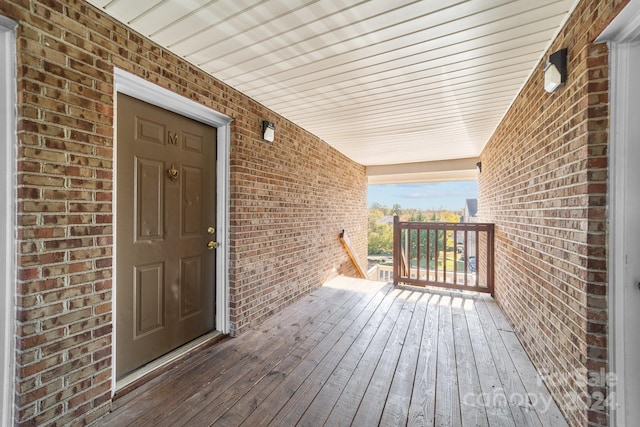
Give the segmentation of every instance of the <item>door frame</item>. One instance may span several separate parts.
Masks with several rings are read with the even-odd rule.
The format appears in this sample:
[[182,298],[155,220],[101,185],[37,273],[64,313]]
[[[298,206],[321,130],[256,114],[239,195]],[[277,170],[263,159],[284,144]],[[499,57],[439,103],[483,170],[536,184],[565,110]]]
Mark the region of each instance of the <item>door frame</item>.
[[16,237],[15,232],[16,224],[16,150],[17,142],[16,125],[17,117],[16,104],[17,100],[16,83],[16,35],[17,23],[0,15],[0,99],[5,101],[0,103],[0,140],[7,142],[0,149],[1,156],[2,178],[0,190],[0,280],[5,284],[0,292],[0,311],[1,315],[0,338],[0,367],[1,373],[0,396],[0,425],[13,425],[13,405],[15,385],[15,348],[14,344],[15,330],[15,314],[16,310],[15,299],[16,271]]
[[608,204],[609,208],[609,273],[608,300],[609,320],[608,353],[609,371],[615,375],[615,394],[611,400],[609,407],[610,419],[613,425],[626,426],[625,409],[629,404],[636,404],[632,396],[626,396],[626,372],[634,368],[627,365],[625,355],[625,333],[629,327],[625,318],[625,307],[626,291],[634,278],[630,277],[625,260],[630,246],[640,243],[628,238],[625,232],[625,220],[638,212],[631,212],[626,197],[629,191],[638,190],[625,181],[629,169],[638,167],[626,156],[630,141],[629,120],[640,115],[640,105],[629,106],[627,91],[634,73],[629,72],[629,59],[633,49],[632,44],[640,42],[640,1],[631,1],[627,5],[598,38],[595,42],[607,42],[609,50],[609,101],[610,105],[609,166]]
[[[229,305],[228,260],[229,212],[229,161],[231,126],[232,118],[121,69],[114,67],[114,126],[117,126],[117,93],[121,93],[202,123],[217,128],[217,146],[216,159],[217,183],[216,214],[217,218],[216,233],[218,245],[216,252],[215,326],[217,331],[226,334],[230,332]],[[114,193],[117,186],[117,142],[114,142]],[[113,254],[114,264],[114,279],[117,266],[116,242],[117,237],[114,232]],[[113,319],[116,319],[116,286],[114,282],[112,299],[113,305]],[[117,194],[115,194],[113,211],[114,215],[114,230],[116,230],[117,216]],[[113,359],[113,369],[112,388],[114,392],[116,387],[115,376],[115,359]],[[116,354],[115,343],[115,338],[112,342],[112,354]],[[116,322],[113,322],[114,334],[117,334]]]

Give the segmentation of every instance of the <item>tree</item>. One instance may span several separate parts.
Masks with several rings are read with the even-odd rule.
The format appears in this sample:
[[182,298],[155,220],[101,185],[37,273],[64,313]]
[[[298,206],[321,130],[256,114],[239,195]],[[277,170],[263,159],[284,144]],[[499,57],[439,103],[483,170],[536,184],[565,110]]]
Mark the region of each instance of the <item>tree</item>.
[[390,208],[381,204],[377,202],[375,202],[371,204],[370,210],[378,210],[382,212],[384,216],[385,215],[390,215]]
[[418,211],[417,214],[415,213],[412,214],[409,220],[413,222],[424,222],[427,220],[427,216],[425,215],[423,211]]
[[[389,254],[393,252],[393,226],[381,220],[388,215],[397,215],[403,221],[428,222],[460,222],[461,212],[438,210],[403,209],[399,204],[394,204],[392,208],[374,202],[369,210],[368,232],[369,254],[373,255],[384,254]],[[441,254],[446,250],[453,250],[454,233],[450,232],[445,236],[440,231],[436,240],[436,231],[420,232],[420,239],[421,259],[428,258],[433,261],[436,257],[436,252]],[[426,253],[427,241],[429,239],[429,254]],[[417,247],[411,247],[412,253],[416,253]],[[411,242],[418,242],[414,237]]]
[[455,212],[452,212],[447,210],[443,210],[439,212],[439,220],[440,222],[444,222],[459,223],[461,218],[461,215]]
[[369,211],[368,224],[368,253],[372,255],[389,254],[393,252],[393,227],[386,223],[380,221],[383,216],[383,212],[377,209],[373,209]]

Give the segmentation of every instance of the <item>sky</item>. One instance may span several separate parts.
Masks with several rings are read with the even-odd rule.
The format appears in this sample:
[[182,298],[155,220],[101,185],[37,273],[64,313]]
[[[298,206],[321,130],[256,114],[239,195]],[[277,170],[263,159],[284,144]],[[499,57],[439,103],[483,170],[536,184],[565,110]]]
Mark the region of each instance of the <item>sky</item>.
[[395,204],[399,204],[403,208],[411,208],[427,210],[435,210],[439,209],[456,210],[464,209],[466,198],[477,198],[478,188],[477,181],[462,181],[460,182],[444,182],[409,184],[395,184],[373,185],[368,185],[368,205],[370,206],[375,203],[391,207]]

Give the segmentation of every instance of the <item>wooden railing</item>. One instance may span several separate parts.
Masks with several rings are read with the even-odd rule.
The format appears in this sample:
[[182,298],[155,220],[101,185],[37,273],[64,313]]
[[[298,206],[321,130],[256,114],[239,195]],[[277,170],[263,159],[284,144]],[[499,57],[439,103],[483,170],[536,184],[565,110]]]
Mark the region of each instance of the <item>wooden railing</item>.
[[401,222],[398,217],[394,217],[394,234],[393,279],[395,285],[402,284],[417,286],[432,286],[491,293],[493,296],[494,282],[494,225],[482,223],[457,223]]

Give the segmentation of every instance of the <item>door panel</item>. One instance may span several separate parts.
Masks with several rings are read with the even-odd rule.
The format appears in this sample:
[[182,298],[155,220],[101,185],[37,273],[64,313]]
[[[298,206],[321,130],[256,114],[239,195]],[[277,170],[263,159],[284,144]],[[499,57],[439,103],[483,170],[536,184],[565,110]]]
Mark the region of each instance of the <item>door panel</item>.
[[116,358],[116,374],[117,378],[214,329],[215,285],[215,250],[207,249],[207,241],[216,239],[206,231],[216,224],[215,208],[216,190],[215,175],[216,129],[118,93],[117,159],[118,163],[117,193]]
[[136,230],[135,234],[137,243],[146,240],[161,239],[164,234],[163,197],[163,188],[162,183],[164,175],[164,166],[163,162],[146,159],[136,158],[135,169],[135,195],[136,217]]
[[144,118],[136,116],[135,119],[135,139],[138,141],[144,141],[161,145],[164,145],[164,136],[166,133],[166,129],[164,125],[152,121]]
[[183,142],[184,140],[184,150],[193,152],[197,153],[201,153],[203,145],[203,140],[201,136],[192,134],[185,132]]
[[181,260],[181,272],[180,307],[181,308],[180,315],[181,319],[191,315],[200,313],[200,289],[202,266],[202,257],[198,256],[186,258]]
[[164,263],[157,263],[150,265],[134,267],[136,272],[135,276],[134,295],[134,317],[136,321],[135,326],[134,339],[139,338],[145,335],[160,330],[164,325],[164,300],[163,296],[164,282]]
[[197,235],[203,231],[202,214],[203,208],[201,195],[203,191],[202,187],[203,181],[203,169],[183,166],[182,171],[182,185],[183,203],[181,204],[182,210],[181,214],[182,220],[182,236],[185,237]]

